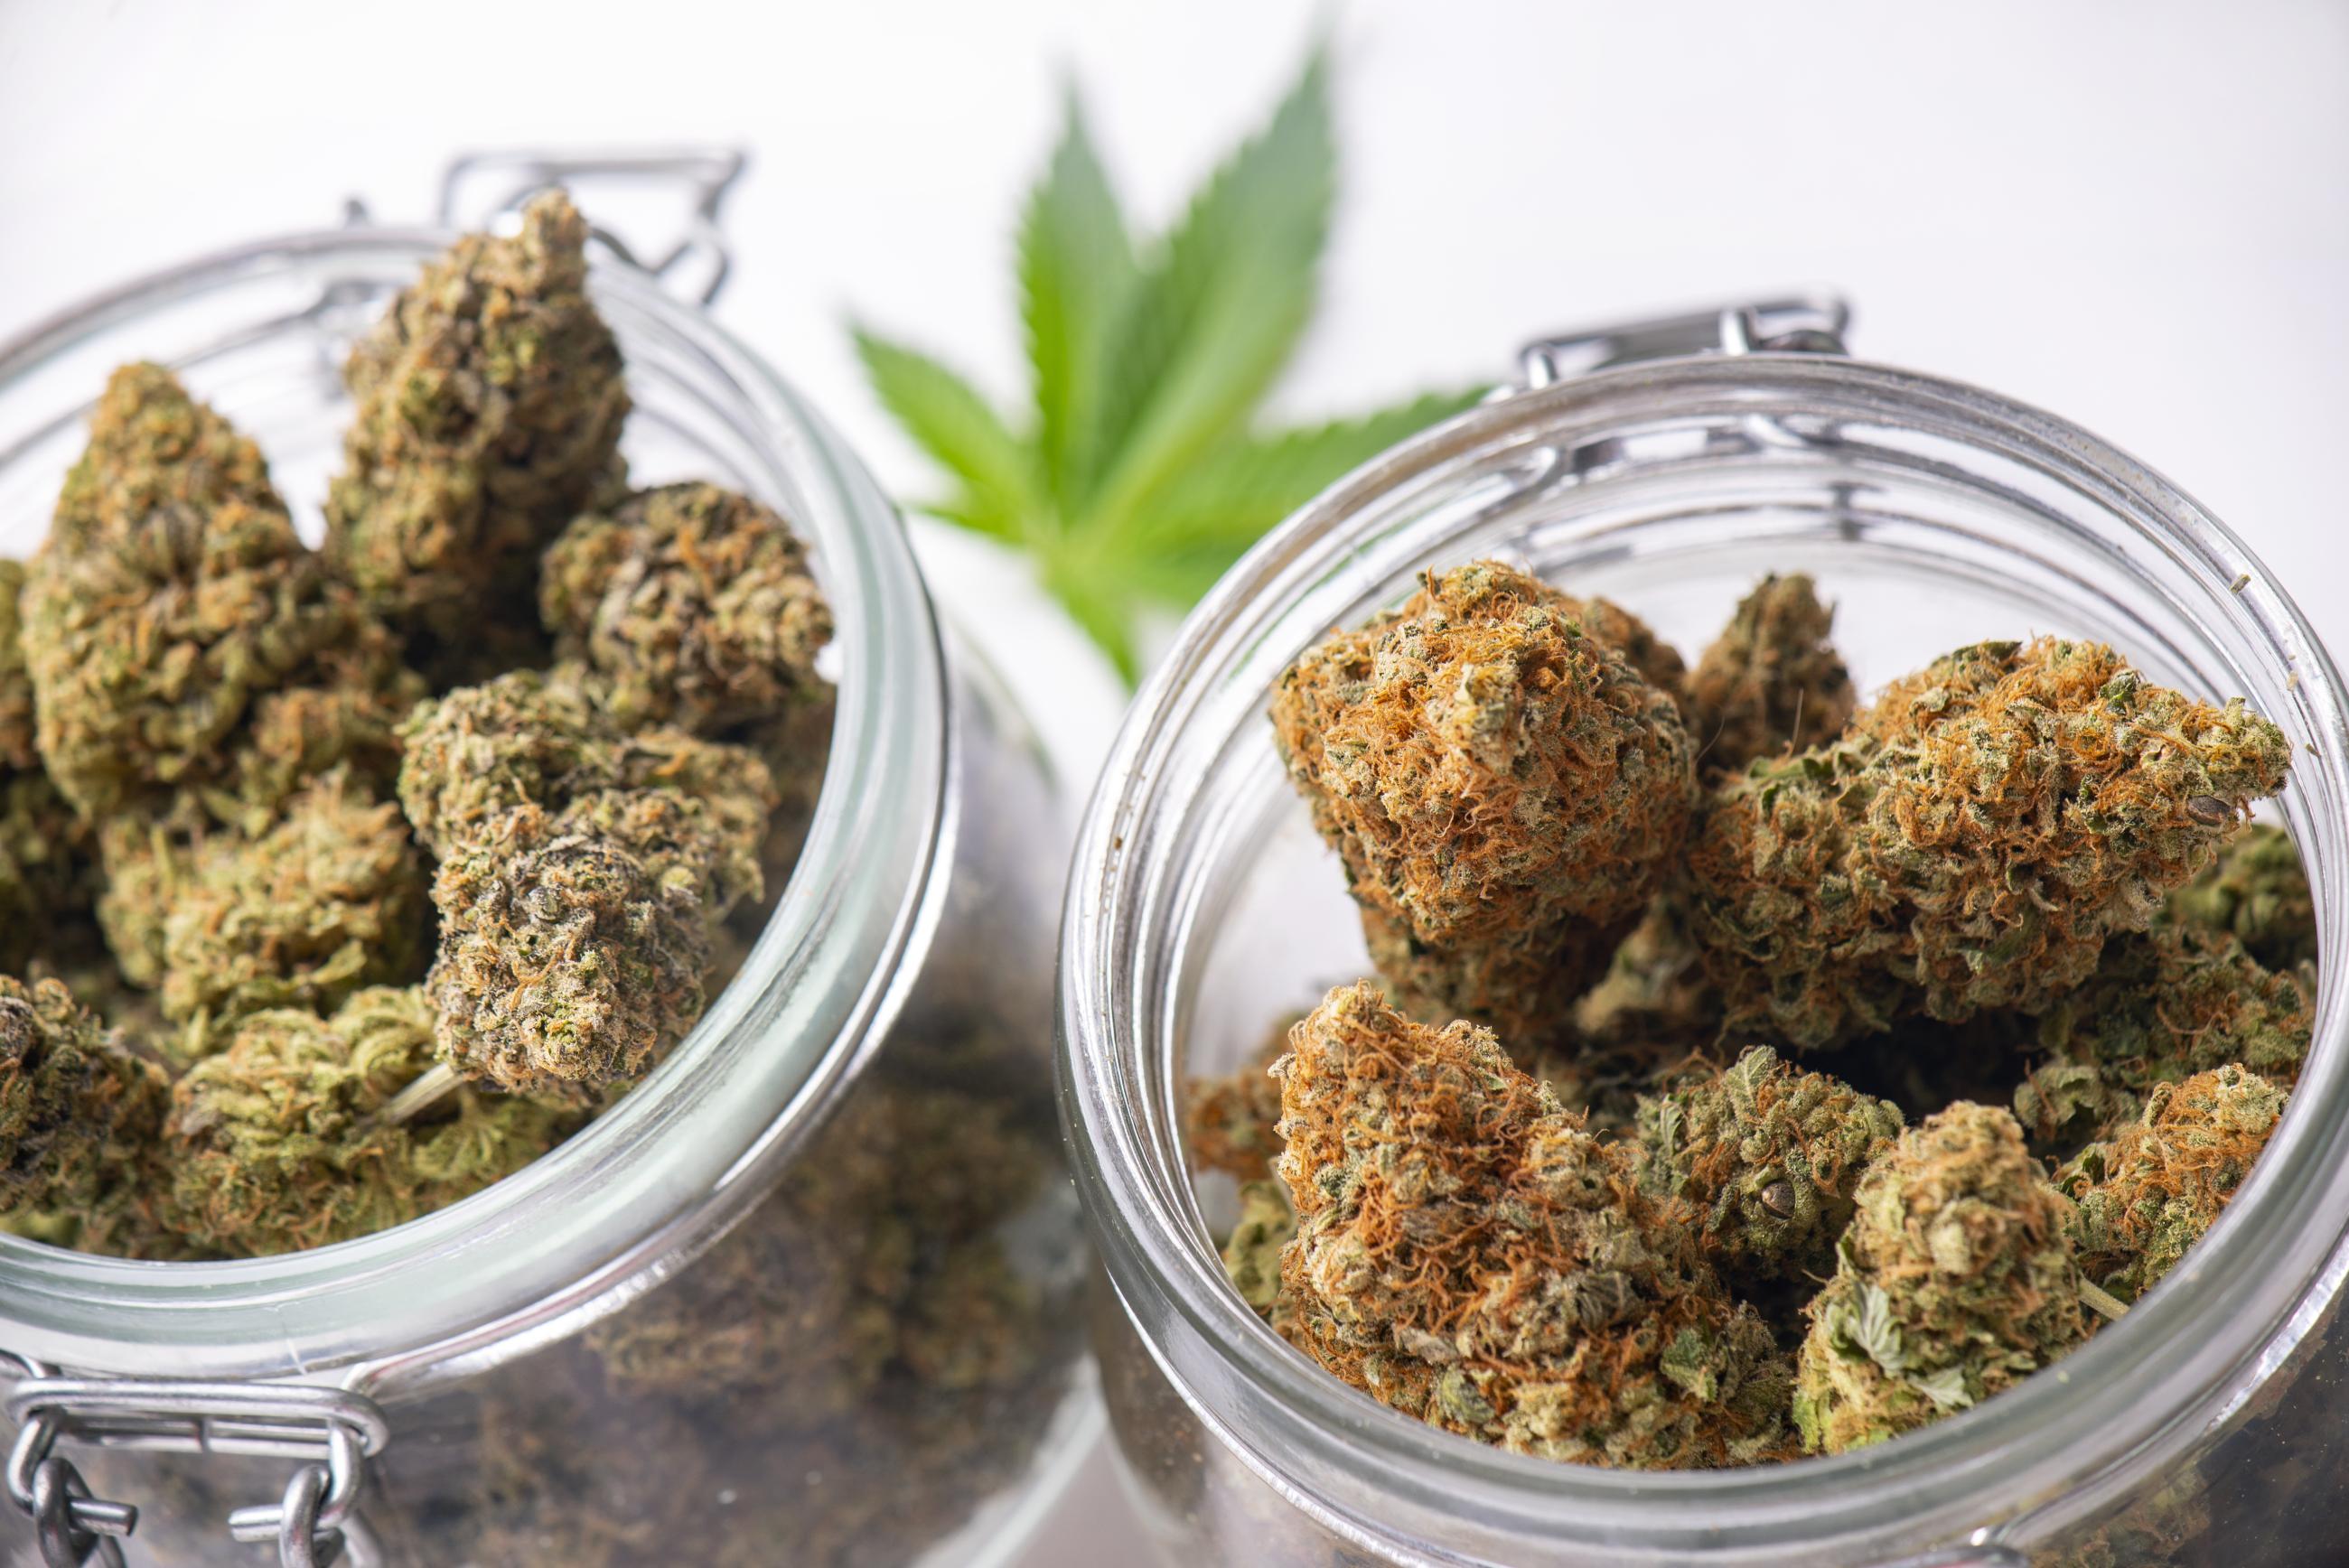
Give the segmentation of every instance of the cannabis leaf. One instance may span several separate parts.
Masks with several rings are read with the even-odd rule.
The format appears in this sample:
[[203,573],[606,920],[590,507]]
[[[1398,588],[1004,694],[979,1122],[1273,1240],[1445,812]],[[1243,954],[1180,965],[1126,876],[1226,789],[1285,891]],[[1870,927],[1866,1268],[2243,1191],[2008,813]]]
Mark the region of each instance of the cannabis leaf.
[[1369,415],[1300,428],[1258,429],[1255,416],[1311,319],[1336,186],[1326,57],[1318,51],[1266,129],[1217,169],[1168,234],[1137,244],[1071,91],[1061,138],[1021,214],[1017,273],[1030,363],[1033,409],[1007,419],[958,374],[933,357],[857,327],[856,345],[878,397],[950,480],[949,491],[922,510],[1031,553],[1044,584],[1132,682],[1138,671],[1135,618],[1147,606],[1187,607],[1264,531],[1348,469],[1475,399],[1476,392],[1430,395]]

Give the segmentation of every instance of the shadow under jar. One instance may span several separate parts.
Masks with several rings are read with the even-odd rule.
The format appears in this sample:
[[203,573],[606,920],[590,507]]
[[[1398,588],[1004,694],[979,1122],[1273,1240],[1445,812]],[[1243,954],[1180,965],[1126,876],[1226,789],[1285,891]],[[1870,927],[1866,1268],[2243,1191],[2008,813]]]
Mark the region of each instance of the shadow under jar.
[[[388,1232],[312,1252],[225,1263],[144,1264],[0,1238],[0,1387],[21,1440],[0,1536],[8,1562],[48,1563],[27,1513],[42,1452],[67,1460],[97,1498],[138,1508],[128,1560],[169,1564],[311,1562],[502,1565],[995,1563],[1014,1554],[1090,1436],[1095,1408],[1076,1308],[1088,1262],[1050,1098],[1050,934],[1066,834],[1032,734],[984,670],[947,647],[895,513],[836,435],[760,361],[642,272],[605,261],[590,286],[624,353],[635,407],[623,446],[636,484],[708,479],[768,502],[808,540],[839,625],[825,667],[839,693],[822,789],[788,885],[740,930],[739,965],[689,1036],[641,1086],[544,1159],[467,1201]],[[119,362],[157,359],[259,443],[308,538],[350,412],[339,372],[349,346],[448,235],[358,230],[286,237],[202,261],[100,297],[0,348],[0,551],[37,546],[97,391]]]
[[[1195,614],[1124,726],[1082,830],[1061,937],[1061,1103],[1108,1283],[1092,1313],[1111,1420],[1128,1479],[1164,1561],[1267,1563],[2313,1564],[2344,1559],[2340,1505],[2349,1499],[2349,1332],[2333,1324],[2349,1245],[2349,1016],[2342,943],[2349,889],[2349,704],[2338,675],[2282,588],[2223,526],[2137,461],[2057,418],[1971,387],[1813,351],[1751,351],[1729,330],[1726,351],[1626,363],[1504,396],[1377,459],[1321,496],[1247,557]],[[1370,973],[1342,876],[1277,758],[1266,707],[1282,669],[1323,634],[1402,603],[1423,573],[1489,555],[1518,562],[1574,594],[1615,600],[1683,649],[1701,648],[1764,573],[1806,571],[1837,610],[1836,641],[1862,691],[1971,642],[2051,632],[2107,641],[2158,681],[2208,698],[2243,695],[2294,741],[2292,785],[2273,806],[2307,862],[2323,937],[2313,1048],[2276,1137],[2209,1236],[2147,1298],[2053,1369],[1950,1420],[1845,1457],[1700,1473],[1606,1470],[1514,1455],[1427,1428],[1335,1380],[1282,1342],[1227,1284],[1212,1237],[1233,1212],[1228,1179],[1193,1176],[1181,1109],[1185,1077],[1233,1069],[1330,985]]]

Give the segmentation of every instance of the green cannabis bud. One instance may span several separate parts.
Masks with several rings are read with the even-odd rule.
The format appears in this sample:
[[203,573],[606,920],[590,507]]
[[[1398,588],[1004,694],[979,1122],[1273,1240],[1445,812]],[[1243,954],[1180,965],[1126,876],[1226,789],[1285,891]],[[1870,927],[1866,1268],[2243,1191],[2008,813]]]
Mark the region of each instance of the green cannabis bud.
[[1639,1468],[1689,1467],[1773,1457],[1784,1449],[1785,1367],[1762,1320],[1728,1299],[1674,1209],[1640,1192],[1628,1146],[1600,1142],[1538,1082],[1515,1066],[1489,1030],[1462,1022],[1439,1030],[1410,1021],[1365,983],[1336,990],[1291,1033],[1291,1051],[1276,1068],[1283,1086],[1282,1151],[1276,1168],[1296,1207],[1298,1233],[1282,1256],[1283,1329],[1325,1369],[1388,1404],[1445,1429],[1550,1459]]
[[2141,1118],[2109,1141],[2091,1145],[2057,1171],[2055,1184],[2078,1204],[2071,1223],[2075,1250],[2084,1274],[2119,1299],[2132,1302],[2166,1274],[2206,1232],[2249,1172],[2282,1115],[2286,1095],[2258,1075],[2231,1064],[2152,1089]]
[[1989,1398],[2057,1359],[2089,1335],[2068,1234],[2072,1205],[2050,1185],[2005,1110],[1961,1102],[1905,1134],[1861,1178],[1836,1274],[1808,1306],[1810,1327],[1799,1352],[1794,1413],[1806,1448],[1835,1454],[1886,1439]]
[[480,633],[478,613],[519,598],[527,614],[529,577],[539,552],[581,511],[621,482],[617,443],[629,404],[618,346],[586,295],[585,222],[560,191],[531,201],[513,236],[467,235],[428,266],[352,353],[344,376],[358,408],[346,442],[346,467],[327,493],[327,556],[385,617],[457,639]]
[[20,562],[0,558],[0,972],[23,972],[43,942],[62,922],[88,912],[92,895],[91,834],[47,776],[36,747],[33,687],[19,638],[17,606],[25,574]]
[[1755,758],[1820,744],[1840,733],[1855,710],[1857,696],[1847,669],[1828,641],[1834,613],[1818,600],[1812,578],[1801,573],[1767,577],[1738,604],[1730,623],[1702,655],[1686,683],[1686,725],[1708,769],[1733,773]]
[[1291,777],[1344,863],[1377,966],[1414,1014],[1488,1022],[1526,1050],[1563,1028],[1575,997],[1596,978],[1654,892],[1694,806],[1691,747],[1673,699],[1594,632],[1588,607],[1511,567],[1484,561],[1431,579],[1402,609],[1310,648],[1282,676],[1271,706],[1277,738]]
[[540,587],[542,615],[560,655],[595,671],[605,705],[626,728],[669,723],[698,734],[716,734],[823,695],[813,662],[833,630],[829,605],[813,578],[804,546],[781,517],[753,499],[696,482],[638,492],[609,512],[578,517],[546,552]]
[[1239,1295],[1261,1314],[1271,1314],[1281,1291],[1281,1254],[1296,1234],[1297,1223],[1286,1190],[1276,1181],[1259,1180],[1244,1182],[1239,1191],[1239,1215],[1221,1252],[1227,1275]]
[[[36,696],[39,748],[57,786],[84,816],[100,823],[125,812],[161,817],[193,805],[193,822],[264,820],[298,772],[347,758],[388,777],[391,727],[418,690],[381,635],[300,542],[256,448],[159,366],[135,364],[116,372],[92,414],[88,449],[67,478],[48,538],[28,568],[23,597],[23,648]],[[321,727],[321,693],[332,693],[333,728]]]
[[2316,958],[2317,933],[2313,896],[2297,848],[2283,829],[2254,823],[2223,849],[2209,870],[2170,896],[2164,921],[2234,936],[2258,963],[2273,971],[2289,972]]
[[1796,1070],[1766,1047],[1754,1047],[1725,1070],[1681,1084],[1640,1101],[1638,1130],[1643,1183],[1652,1194],[1688,1199],[1697,1210],[1699,1234],[1717,1268],[1731,1281],[1823,1274],[1834,1266],[1834,1246],[1853,1216],[1855,1190],[1867,1166],[1889,1148],[1904,1129],[1899,1109],[1824,1074]]
[[500,818],[497,830],[471,841],[440,864],[432,892],[442,917],[440,949],[426,986],[440,1016],[444,1058],[467,1078],[512,1090],[590,1098],[602,1087],[639,1076],[684,1035],[705,1005],[703,978],[711,965],[711,918],[690,873],[663,868],[603,833],[571,831],[565,818],[523,807]]
[[162,1011],[172,1021],[205,1027],[254,1012],[286,1007],[329,1013],[362,985],[401,980],[421,966],[427,915],[425,870],[397,805],[378,801],[338,770],[291,799],[281,820],[255,839],[222,834],[181,857],[165,856],[163,874],[172,883],[152,909],[160,921]]
[[2037,1044],[2047,1053],[2013,1093],[2016,1115],[2041,1143],[2059,1152],[2114,1136],[2136,1119],[2158,1086],[2233,1065],[2284,1088],[2296,1082],[2312,1037],[2313,1002],[2295,977],[2265,970],[2234,938],[2189,928],[2160,930],[2112,944],[2098,973],[2084,985],[2059,999],[2037,1021]]
[[0,1219],[13,1220],[47,1212],[78,1221],[86,1243],[143,1229],[148,1158],[163,1119],[169,1087],[161,1069],[123,1050],[95,1013],[78,1004],[62,984],[48,979],[30,985],[0,975]]
[[395,1122],[382,1113],[389,1101],[431,1066],[435,1038],[433,1012],[420,991],[411,987],[361,990],[329,1019],[290,1008],[253,1014],[236,1023],[225,1049],[197,1061],[172,1088],[164,1151],[171,1180],[164,1212],[173,1228],[201,1246],[232,1255],[258,1255],[306,1249],[374,1233],[449,1205],[516,1171],[554,1147],[576,1123],[564,1110],[527,1099],[460,1089],[423,1119]]
[[2282,788],[2292,751],[2283,732],[2235,701],[2215,707],[2154,686],[2102,645],[2044,639],[1969,646],[1895,684],[1835,742],[1783,758],[1758,760],[1714,797],[1686,855],[1692,935],[1706,951],[1708,973],[1723,992],[1730,1031],[1771,1034],[1805,1048],[1837,1045],[1916,1012],[1955,1022],[1992,1007],[2037,1012],[2089,978],[2109,936],[2147,927],[2169,892],[2200,872],[2232,833],[2250,801]]
[[512,1090],[586,1097],[651,1067],[699,1016],[718,926],[738,902],[761,896],[760,844],[776,796],[763,764],[743,749],[662,729],[626,733],[577,679],[519,671],[422,706],[409,723],[398,794],[411,824],[441,861],[431,894],[441,917],[440,947],[427,985],[440,1012],[444,1057],[462,1075]]

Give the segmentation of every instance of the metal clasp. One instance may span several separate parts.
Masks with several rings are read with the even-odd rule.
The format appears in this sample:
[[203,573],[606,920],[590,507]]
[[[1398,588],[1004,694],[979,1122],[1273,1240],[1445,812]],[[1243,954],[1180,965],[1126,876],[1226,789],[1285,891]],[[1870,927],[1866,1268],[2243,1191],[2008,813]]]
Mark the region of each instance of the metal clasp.
[[[678,293],[707,305],[718,296],[732,271],[732,253],[720,223],[721,205],[747,167],[747,153],[737,147],[699,147],[585,150],[520,149],[461,153],[443,170],[437,217],[441,228],[479,228],[502,214],[517,211],[531,197],[554,184],[585,185],[684,186],[688,205],[683,231],[657,253],[630,243],[607,226],[591,224],[593,234],[625,262],[672,282]],[[681,268],[698,257],[699,282],[677,283]],[[583,208],[595,199],[581,197]]]
[[1619,365],[1710,353],[1806,352],[1842,355],[1851,314],[1848,304],[1840,295],[1822,291],[1726,304],[1713,308],[1565,331],[1530,343],[1520,350],[1520,389],[1533,389]]
[[52,1451],[60,1442],[78,1441],[105,1448],[286,1458],[301,1462],[280,1501],[235,1510],[227,1524],[237,1541],[276,1542],[281,1568],[326,1568],[364,1540],[352,1515],[365,1480],[365,1462],[389,1443],[390,1425],[380,1408],[362,1395],[333,1388],[219,1382],[66,1377],[28,1358],[0,1353],[0,1365],[18,1377],[0,1408],[20,1429],[7,1460],[5,1480],[9,1497],[34,1520],[47,1568],[80,1568],[93,1562],[117,1568],[124,1562],[118,1541],[135,1531],[139,1511],[130,1505],[93,1498],[72,1461]]

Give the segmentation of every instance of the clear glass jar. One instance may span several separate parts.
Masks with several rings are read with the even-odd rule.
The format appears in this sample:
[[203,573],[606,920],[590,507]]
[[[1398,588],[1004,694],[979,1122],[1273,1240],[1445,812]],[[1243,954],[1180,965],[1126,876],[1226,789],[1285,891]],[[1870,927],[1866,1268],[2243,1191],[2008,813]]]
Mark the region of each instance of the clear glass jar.
[[[2349,884],[2349,696],[2286,592],[2223,526],[2145,466],[2065,422],[1971,387],[1816,352],[1750,352],[1730,334],[1729,351],[1620,365],[1504,396],[1382,456],[1325,493],[1252,552],[1195,614],[1125,723],[1081,835],[1061,948],[1061,1096],[1089,1213],[1113,1293],[1092,1314],[1111,1418],[1129,1481],[1167,1563],[2316,1563],[2344,1560],[2337,1505],[2349,1480],[2349,1344],[2327,1331],[2349,1259],[2349,944],[2339,943]],[[2281,1131],[2216,1228],[2172,1277],[2056,1369],[1955,1418],[1863,1453],[1739,1470],[1646,1474],[1561,1465],[1495,1450],[1425,1427],[1335,1381],[1283,1344],[1227,1284],[1210,1234],[1230,1213],[1228,1187],[1191,1175],[1180,1104],[1185,1075],[1233,1068],[1327,987],[1370,972],[1340,875],[1276,758],[1265,707],[1278,672],[1327,630],[1401,603],[1422,572],[1491,554],[1519,561],[1572,593],[1616,600],[1693,652],[1764,572],[1808,571],[1837,610],[1836,639],[1863,688],[1979,639],[2057,631],[2110,641],[2160,681],[2209,696],[2245,695],[2304,747],[2278,810],[2310,866],[2324,942],[2315,1045]]]
[[[272,1554],[229,1538],[229,1511],[263,1503],[324,1513],[316,1539],[268,1516],[245,1522],[295,1563],[340,1525],[349,1561],[429,1564],[999,1563],[1014,1553],[1088,1440],[1097,1412],[1076,1307],[1089,1264],[1050,1099],[1050,939],[1067,834],[1040,748],[986,671],[947,650],[897,516],[838,438],[771,370],[647,274],[605,259],[591,285],[625,352],[635,405],[624,446],[637,483],[707,478],[766,500],[809,539],[839,624],[829,668],[840,693],[823,787],[786,891],[743,934],[739,970],[667,1062],[613,1109],[528,1170],[461,1203],[389,1232],[309,1253],[240,1262],[158,1264],[91,1257],[0,1236],[0,1349],[17,1360],[7,1413],[46,1431],[98,1496],[143,1511],[126,1548],[132,1562],[253,1563]],[[247,245],[108,294],[0,348],[0,550],[34,548],[109,369],[134,357],[166,362],[264,448],[282,491],[311,527],[349,414],[338,371],[349,344],[447,235],[357,229]],[[0,1506],[0,1539],[11,1561],[44,1562],[26,1514]],[[11,1472],[24,1501],[45,1442],[26,1438]]]

